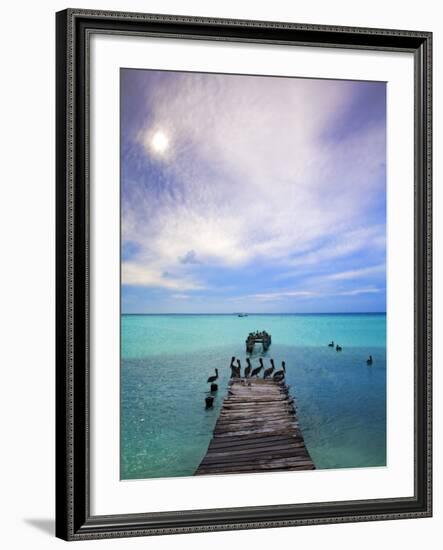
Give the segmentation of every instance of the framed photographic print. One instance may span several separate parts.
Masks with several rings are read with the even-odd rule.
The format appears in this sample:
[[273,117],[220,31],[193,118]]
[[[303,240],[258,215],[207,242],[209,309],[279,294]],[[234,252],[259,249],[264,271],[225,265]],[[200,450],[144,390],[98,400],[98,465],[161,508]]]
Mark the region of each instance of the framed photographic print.
[[57,446],[56,536],[69,540],[420,517],[431,516],[431,319],[431,33],[69,9],[57,14]]

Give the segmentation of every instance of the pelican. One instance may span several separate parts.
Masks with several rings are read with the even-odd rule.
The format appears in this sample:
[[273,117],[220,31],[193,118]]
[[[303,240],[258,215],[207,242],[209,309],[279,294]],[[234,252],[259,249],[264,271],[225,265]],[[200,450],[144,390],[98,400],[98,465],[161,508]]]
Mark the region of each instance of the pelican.
[[271,376],[275,369],[274,360],[272,359],[270,359],[271,367],[265,370],[264,373],[263,378],[265,379]]
[[264,367],[263,363],[263,359],[261,358],[259,358],[259,360],[260,366],[252,370],[251,375],[251,377],[257,376],[261,371]]
[[215,368],[215,373],[217,373],[213,376],[210,376],[207,381],[209,383],[211,383],[215,382],[218,378],[218,370],[219,369]]
[[285,365],[285,361],[282,361],[282,370],[277,371],[273,376],[273,380],[280,382],[285,378],[285,371],[286,373]]
[[327,345],[330,347],[334,347],[334,341],[332,341]]
[[336,347],[336,351],[339,352],[337,351],[342,351],[342,347],[337,344]]
[[369,355],[369,357],[366,362],[368,366],[372,365],[373,364],[373,360],[372,355]]
[[233,357],[232,356],[230,365],[231,373],[231,378],[234,378],[236,375],[236,367],[234,365],[235,357]]
[[252,366],[249,358],[246,358],[247,367],[245,367],[244,375],[246,379],[247,378],[248,378],[251,372]]
[[239,359],[237,359],[237,367],[233,367],[235,368],[235,372],[234,377],[240,378],[241,376],[241,363]]

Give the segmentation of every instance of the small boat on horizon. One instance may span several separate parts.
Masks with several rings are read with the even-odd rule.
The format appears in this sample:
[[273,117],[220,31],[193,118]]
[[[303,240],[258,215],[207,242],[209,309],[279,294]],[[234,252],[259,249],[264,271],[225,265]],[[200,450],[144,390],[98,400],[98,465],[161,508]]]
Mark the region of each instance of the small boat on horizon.
[[249,315],[245,313],[240,313],[239,312],[238,317],[246,317]]

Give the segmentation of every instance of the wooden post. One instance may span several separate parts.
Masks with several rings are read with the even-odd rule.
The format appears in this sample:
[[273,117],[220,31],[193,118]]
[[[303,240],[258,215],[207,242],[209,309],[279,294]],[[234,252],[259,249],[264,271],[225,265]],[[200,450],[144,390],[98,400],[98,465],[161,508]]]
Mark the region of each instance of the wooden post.
[[213,407],[214,397],[210,396],[209,396],[205,398],[206,408],[207,409],[211,408]]
[[214,393],[218,391],[218,385],[216,383],[212,383],[210,389],[211,393]]

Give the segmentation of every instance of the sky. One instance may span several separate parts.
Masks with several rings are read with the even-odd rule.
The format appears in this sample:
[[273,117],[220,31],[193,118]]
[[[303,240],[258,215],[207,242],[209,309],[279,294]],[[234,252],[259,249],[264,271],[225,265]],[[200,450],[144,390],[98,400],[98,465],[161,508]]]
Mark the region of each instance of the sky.
[[381,82],[351,81],[121,69],[121,304],[123,313],[265,313],[384,312],[386,308],[386,84]]

